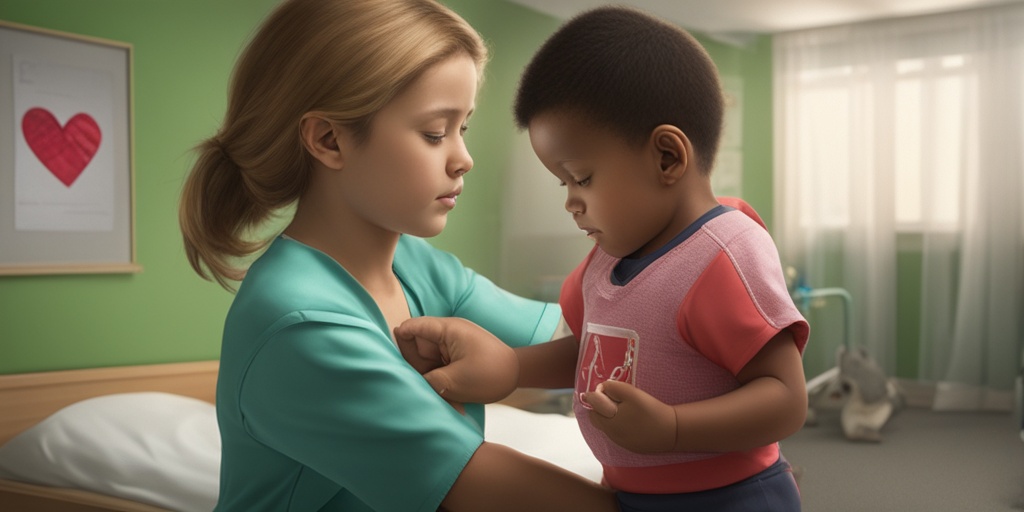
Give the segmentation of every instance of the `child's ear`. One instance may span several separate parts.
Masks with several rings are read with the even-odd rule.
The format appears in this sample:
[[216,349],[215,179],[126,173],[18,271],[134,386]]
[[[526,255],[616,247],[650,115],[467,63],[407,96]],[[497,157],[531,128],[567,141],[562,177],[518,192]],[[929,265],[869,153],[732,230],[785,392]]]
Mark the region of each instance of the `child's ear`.
[[314,112],[304,114],[300,121],[300,138],[307,152],[317,160],[330,169],[340,170],[344,162],[343,153],[338,139],[346,135],[339,132],[339,128],[322,114]]
[[678,127],[666,124],[657,126],[652,132],[651,139],[652,148],[656,153],[659,160],[660,178],[664,184],[672,184],[681,179],[687,170],[692,157],[692,146],[688,138]]

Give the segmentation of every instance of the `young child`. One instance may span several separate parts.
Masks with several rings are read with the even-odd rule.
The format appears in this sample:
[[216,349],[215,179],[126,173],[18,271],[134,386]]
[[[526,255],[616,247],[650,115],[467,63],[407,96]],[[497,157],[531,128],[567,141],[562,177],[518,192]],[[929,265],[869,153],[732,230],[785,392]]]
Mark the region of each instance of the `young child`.
[[547,40],[523,72],[514,110],[518,126],[528,129],[532,146],[545,167],[567,188],[566,210],[596,246],[563,284],[560,302],[574,337],[519,349],[522,387],[575,387],[574,411],[587,442],[604,467],[605,482],[616,490],[622,510],[794,511],[800,508],[798,490],[776,443],[801,428],[807,407],[801,359],[809,328],[789,297],[775,245],[767,231],[750,216],[716,201],[709,178],[720,137],[723,103],[717,72],[705,50],[685,31],[632,9],[601,8],[574,17]]
[[[223,450],[218,510],[418,511],[451,510],[617,510],[611,491],[545,462],[482,440],[482,406],[466,405],[466,416],[452,408],[404,358],[391,334],[403,321],[420,316],[461,317],[463,325],[479,324],[507,343],[526,344],[547,340],[559,319],[558,308],[510,295],[420,239],[440,233],[473,164],[463,139],[487,53],[479,35],[461,18],[433,0],[285,0],[264,23],[241,56],[233,73],[226,116],[218,132],[199,147],[199,157],[185,184],[179,210],[187,257],[197,272],[226,286],[242,278],[225,323],[217,388],[217,410]],[[514,352],[493,340],[489,354],[506,362],[501,385],[447,398],[492,401],[514,387],[518,369]],[[294,216],[281,235],[265,241],[256,237],[264,222],[294,204]],[[451,350],[446,357],[454,370],[473,360]],[[246,271],[238,261],[261,251]]]

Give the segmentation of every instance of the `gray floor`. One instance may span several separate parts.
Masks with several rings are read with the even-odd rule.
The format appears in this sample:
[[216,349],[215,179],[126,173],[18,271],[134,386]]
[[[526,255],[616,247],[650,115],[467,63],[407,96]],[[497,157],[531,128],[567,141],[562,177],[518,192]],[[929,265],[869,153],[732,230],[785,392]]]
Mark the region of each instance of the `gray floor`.
[[850,442],[844,439],[836,416],[824,416],[818,426],[807,427],[782,443],[783,454],[799,470],[804,512],[918,512],[999,512],[1024,510],[1024,446],[1009,414],[940,413],[921,409],[907,409],[892,418],[883,430],[883,442],[876,444]]

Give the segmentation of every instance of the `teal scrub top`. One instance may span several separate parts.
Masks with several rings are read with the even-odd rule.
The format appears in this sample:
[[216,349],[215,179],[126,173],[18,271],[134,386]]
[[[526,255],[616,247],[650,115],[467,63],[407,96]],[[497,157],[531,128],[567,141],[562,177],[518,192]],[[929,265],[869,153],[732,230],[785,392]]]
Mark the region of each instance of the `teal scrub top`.
[[[435,511],[483,438],[483,406],[470,404],[464,417],[443,401],[403,358],[393,342],[386,321],[371,297],[345,269],[324,253],[293,240],[278,237],[249,270],[236,295],[225,324],[217,391],[217,414],[222,442],[222,465],[218,511]],[[474,321],[513,347],[549,340],[561,316],[557,305],[528,300],[508,293],[464,266],[454,257],[415,237],[401,236],[392,266],[403,286],[412,316],[456,316]]]

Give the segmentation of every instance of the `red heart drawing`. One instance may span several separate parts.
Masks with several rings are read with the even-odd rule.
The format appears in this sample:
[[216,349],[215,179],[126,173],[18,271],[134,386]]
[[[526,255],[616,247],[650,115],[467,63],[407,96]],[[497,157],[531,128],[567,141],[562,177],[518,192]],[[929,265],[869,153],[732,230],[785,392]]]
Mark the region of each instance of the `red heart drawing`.
[[62,127],[54,115],[44,108],[35,107],[28,110],[22,118],[22,132],[29,147],[44,166],[67,187],[71,187],[97,152],[102,138],[100,127],[92,117],[84,113],[79,113],[74,116]]

